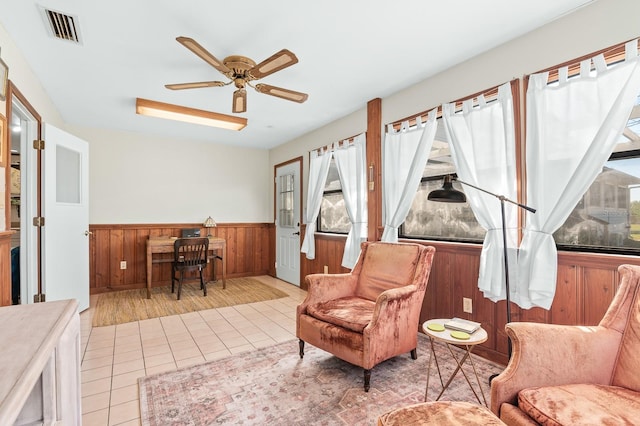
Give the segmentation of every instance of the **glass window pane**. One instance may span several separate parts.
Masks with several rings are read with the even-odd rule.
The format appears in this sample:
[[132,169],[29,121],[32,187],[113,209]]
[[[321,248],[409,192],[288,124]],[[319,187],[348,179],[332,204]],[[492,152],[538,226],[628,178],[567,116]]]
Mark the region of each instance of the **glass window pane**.
[[60,203],[72,203],[79,204],[81,201],[81,183],[81,155],[77,152],[61,146],[56,146],[56,201]]
[[563,225],[554,234],[555,241],[560,248],[577,247],[591,249],[596,251],[640,249],[640,96],[638,96],[625,128],[619,137],[618,143],[613,150],[612,158],[608,161]]
[[561,246],[565,245],[595,247],[600,248],[640,248],[640,157],[630,158],[614,159],[607,162],[598,176],[563,225],[554,234],[555,242]]
[[[440,121],[429,158],[423,173],[423,178],[404,223],[400,229],[400,236],[415,238],[427,238],[479,242],[483,240],[486,232],[478,223],[469,204],[446,203],[430,201],[426,198],[431,191],[442,187],[444,176],[456,173],[451,155],[451,151],[443,123]],[[464,192],[462,185],[454,182],[454,188]]]
[[335,192],[337,193],[324,194],[319,217],[320,221],[319,232],[346,233],[350,231],[351,226],[346,209],[344,199],[341,192]]
[[[427,200],[428,195],[431,191],[442,188],[442,180],[429,180],[421,182],[411,208],[403,226],[403,235],[408,237],[421,238],[432,238],[451,239],[463,241],[482,241],[486,232],[478,223],[469,204],[465,203],[448,203],[436,202]],[[463,192],[462,185],[454,182],[454,188]]]
[[294,175],[289,174],[280,176],[279,184],[280,182],[279,207],[278,222],[280,227],[290,228],[294,227]]

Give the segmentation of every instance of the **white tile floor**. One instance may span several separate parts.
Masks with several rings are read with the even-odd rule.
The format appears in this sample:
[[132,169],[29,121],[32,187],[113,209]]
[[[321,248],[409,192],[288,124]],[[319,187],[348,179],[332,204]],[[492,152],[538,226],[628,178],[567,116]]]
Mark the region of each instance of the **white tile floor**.
[[137,379],[143,376],[165,371],[220,358],[244,351],[271,345],[295,338],[295,307],[306,297],[306,292],[293,285],[268,276],[255,277],[289,294],[286,298],[153,319],[105,327],[91,327],[93,312],[98,295],[91,298],[91,307],[81,314],[82,358],[81,370],[83,426],[140,425],[139,397]]

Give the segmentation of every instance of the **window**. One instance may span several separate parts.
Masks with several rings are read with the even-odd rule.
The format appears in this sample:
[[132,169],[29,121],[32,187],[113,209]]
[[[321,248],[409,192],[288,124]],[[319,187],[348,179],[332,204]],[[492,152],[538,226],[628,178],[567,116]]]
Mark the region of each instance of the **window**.
[[347,234],[350,230],[351,226],[346,209],[338,172],[334,159],[332,158],[330,164],[322,201],[318,217],[317,232]]
[[563,225],[553,234],[559,249],[575,249],[591,251],[621,252],[640,251],[640,95],[624,130],[609,160]]
[[[404,224],[400,227],[399,236],[406,238],[423,238],[439,240],[450,240],[470,242],[482,242],[486,232],[478,223],[469,204],[465,203],[448,203],[436,202],[427,200],[428,195],[431,191],[442,187],[444,175],[455,174],[455,167],[452,160],[448,141],[443,123],[439,122],[436,136],[433,143],[431,152],[418,189]],[[454,188],[464,192],[464,186],[454,181]]]

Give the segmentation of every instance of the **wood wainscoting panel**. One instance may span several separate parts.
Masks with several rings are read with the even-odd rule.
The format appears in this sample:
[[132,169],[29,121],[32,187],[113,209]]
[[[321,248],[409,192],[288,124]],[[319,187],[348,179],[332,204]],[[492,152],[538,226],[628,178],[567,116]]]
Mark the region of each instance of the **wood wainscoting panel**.
[[[497,362],[507,363],[508,341],[504,329],[506,322],[506,301],[495,302],[485,298],[477,285],[481,245],[428,241],[419,241],[423,244],[435,246],[436,253],[420,317],[421,322],[433,318],[448,318],[456,316],[480,322],[488,333],[488,340],[473,351]],[[512,302],[511,307],[511,321],[524,321],[559,324],[580,325],[598,325],[616,292],[619,281],[618,266],[622,264],[631,264],[640,265],[640,257],[586,253],[558,252],[558,268],[555,298],[549,311],[541,308],[522,309]],[[471,297],[473,304],[473,314],[467,314],[462,311],[462,297]],[[323,263],[322,259],[318,256],[316,262]]]
[[[95,294],[109,291],[142,288],[146,286],[146,240],[151,236],[180,236],[184,228],[199,228],[202,236],[208,235],[208,229],[199,224],[100,224],[89,226],[92,233],[90,241],[90,293]],[[227,247],[227,278],[272,274],[273,238],[273,224],[265,223],[235,223],[233,224],[219,224],[214,228],[210,228],[211,234],[225,239]],[[169,285],[171,280],[171,267],[169,263],[153,264],[154,286]],[[207,279],[213,279],[213,268],[209,266],[205,271]],[[221,271],[219,260],[216,264],[216,272],[219,278]],[[120,269],[120,261],[127,261],[126,269]]]
[[324,267],[327,266],[328,272],[332,274],[337,273],[347,273],[351,270],[341,265],[346,239],[346,235],[315,233],[315,259],[307,259],[305,254],[301,254],[301,288],[307,291],[307,285],[304,277],[309,274],[320,273],[324,273]]

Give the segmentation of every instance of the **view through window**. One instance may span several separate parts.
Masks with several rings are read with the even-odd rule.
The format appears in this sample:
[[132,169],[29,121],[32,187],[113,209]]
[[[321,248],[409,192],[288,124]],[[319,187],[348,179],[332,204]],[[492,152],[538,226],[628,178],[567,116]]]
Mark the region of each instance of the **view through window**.
[[[430,201],[426,198],[431,191],[442,187],[444,175],[455,174],[455,168],[451,156],[451,152],[442,119],[438,118],[439,124],[428,161],[424,170],[422,178],[411,207],[403,225],[400,229],[400,236],[411,238],[440,239],[473,242],[482,242],[486,231],[479,225],[469,204],[465,203],[446,203]],[[454,182],[454,188],[464,192],[464,185]]]
[[318,218],[317,230],[320,232],[349,234],[351,226],[346,209],[337,167],[332,157],[330,164],[319,215]]
[[574,209],[564,225],[553,234],[559,248],[602,249],[614,251],[640,250],[640,96],[639,96],[624,130],[609,160],[604,166],[598,176]]

